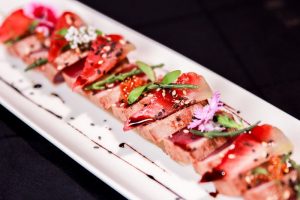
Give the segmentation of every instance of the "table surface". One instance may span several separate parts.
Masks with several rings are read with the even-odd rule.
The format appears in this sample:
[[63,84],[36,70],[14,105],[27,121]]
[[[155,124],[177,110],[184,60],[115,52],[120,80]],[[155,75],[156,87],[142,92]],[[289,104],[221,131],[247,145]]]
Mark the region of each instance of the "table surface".
[[[181,53],[225,77],[294,116],[300,119],[300,36],[300,2],[296,0],[191,0],[183,2],[182,0],[163,1],[157,0],[146,1],[134,0],[115,0],[105,1],[81,0],[85,3],[105,14]],[[123,197],[83,168],[13,115],[0,105],[0,199],[76,199],[123,199]]]

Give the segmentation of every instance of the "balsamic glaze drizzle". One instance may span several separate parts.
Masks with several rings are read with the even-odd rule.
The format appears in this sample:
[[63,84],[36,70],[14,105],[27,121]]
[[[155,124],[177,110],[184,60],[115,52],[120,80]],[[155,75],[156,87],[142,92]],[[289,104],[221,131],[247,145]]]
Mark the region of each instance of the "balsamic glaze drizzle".
[[215,198],[218,196],[219,192],[217,191],[213,192],[209,192],[209,195]]
[[[68,122],[65,122],[64,120],[64,122],[76,131],[84,136],[100,148],[111,154],[115,157],[121,160],[127,164],[134,168],[149,178],[153,181],[160,185],[173,194],[178,198],[175,199],[185,199],[173,190],[167,186],[162,183],[153,176],[145,172],[139,168],[132,164],[126,160],[122,158],[118,155],[114,153],[110,150],[90,138],[84,133],[80,130]],[[46,108],[39,104],[38,104],[23,94],[23,92],[17,88],[12,84],[8,82],[1,77],[0,76],[0,80],[8,86],[15,90],[18,93],[26,99],[35,105],[43,109],[57,118],[61,120],[63,120],[63,117]]]
[[97,142],[91,139],[85,135],[90,141],[97,145],[101,148],[114,156],[119,159],[126,163],[140,172],[145,175],[152,180],[163,187],[170,192],[176,196],[176,197],[180,199],[185,199],[173,190],[167,186],[162,183],[154,177],[154,176],[147,173],[142,170],[129,162],[126,160],[122,158],[118,155],[114,153],[108,149]]
[[63,103],[65,103],[65,101],[61,98],[63,97],[59,97],[61,96],[56,93],[52,92],[51,94],[50,92],[50,95],[56,97]]
[[33,87],[33,88],[38,89],[38,88],[42,88],[42,85],[37,83],[38,84],[34,84]]
[[37,106],[43,109],[49,113],[60,119],[62,119],[62,116],[61,116],[46,108],[39,104],[38,104],[22,93],[22,91],[17,88],[12,84],[9,83],[1,77],[0,76],[0,80],[8,86],[15,90],[18,93],[26,99]]
[[162,170],[162,171],[167,172],[165,169],[158,165],[153,161],[151,160],[143,154],[141,153],[133,147],[130,145],[126,143],[120,143],[119,146],[121,148],[125,148],[126,146],[138,154],[151,163]]

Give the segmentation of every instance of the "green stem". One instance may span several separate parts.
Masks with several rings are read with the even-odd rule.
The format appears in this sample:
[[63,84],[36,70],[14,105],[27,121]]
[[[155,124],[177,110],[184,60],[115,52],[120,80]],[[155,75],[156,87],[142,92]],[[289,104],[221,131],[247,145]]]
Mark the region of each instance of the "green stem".
[[[124,81],[126,78],[143,73],[142,70],[138,69],[134,69],[128,72],[122,73],[118,75],[114,75],[114,74],[109,76],[102,80],[96,82],[86,87],[85,90],[98,90],[105,89],[105,85],[108,84],[113,83],[117,81]],[[157,65],[151,66],[152,69],[159,68],[160,68],[164,65],[162,64]]]
[[151,90],[159,88],[166,89],[195,89],[199,87],[197,85],[187,84],[166,84],[152,83],[154,84],[150,84],[146,89],[145,92]]
[[33,63],[27,66],[27,69],[26,67],[25,72],[29,71],[30,70],[41,66],[47,63],[48,63],[48,59],[44,58],[40,58],[38,59]]
[[250,126],[243,129],[238,130],[234,131],[228,132],[215,131],[203,132],[196,130],[191,129],[190,132],[196,135],[197,135],[209,138],[220,137],[233,137],[247,132],[251,130],[255,127],[261,122],[259,120],[258,122]]

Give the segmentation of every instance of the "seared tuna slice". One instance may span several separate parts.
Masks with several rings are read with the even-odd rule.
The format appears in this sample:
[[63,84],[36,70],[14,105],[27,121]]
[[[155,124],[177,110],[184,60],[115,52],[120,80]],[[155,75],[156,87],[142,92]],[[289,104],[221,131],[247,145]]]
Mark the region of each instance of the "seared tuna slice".
[[144,126],[138,126],[136,130],[143,137],[156,144],[161,145],[162,140],[167,137],[180,130],[184,128],[191,122],[193,113],[195,112],[195,110],[203,107],[201,103],[199,103],[191,106],[178,111],[161,120],[157,120],[154,122]]
[[202,160],[196,160],[193,164],[195,171],[201,175],[201,176],[208,172],[212,172],[213,168],[217,166],[221,163],[223,158],[225,155],[233,146],[231,146],[231,145],[234,140],[234,138],[230,138],[232,139],[226,140],[228,141],[221,146],[217,148],[217,149]]
[[79,51],[79,52],[73,50],[69,50],[60,54],[53,62],[56,67],[56,69],[58,72],[70,66],[71,66],[77,62],[83,59],[85,59],[88,53],[88,51],[82,51],[84,52]]
[[[51,39],[49,51],[49,58],[48,56],[49,62],[56,64],[55,63],[55,59],[64,52],[64,46],[65,48],[67,44],[68,46],[68,42],[64,37],[64,36],[60,34],[60,30],[67,29],[72,26],[78,28],[84,25],[84,23],[80,17],[74,13],[66,11],[59,18],[55,26],[55,28],[51,36]],[[54,66],[57,67],[56,65]]]
[[139,126],[148,124],[164,118],[171,114],[175,112],[191,105],[205,100],[211,97],[212,93],[210,88],[203,77],[193,72],[181,74],[176,83],[179,84],[191,84],[199,87],[196,89],[168,89],[156,90],[149,94],[151,97],[151,101],[139,111],[131,115],[125,123],[124,128],[125,131]]
[[243,196],[245,200],[268,200],[266,199],[275,200],[284,200],[297,199],[297,195],[295,190],[294,189],[294,184],[298,181],[297,178],[297,172],[298,171],[294,170],[287,174],[279,180],[275,180],[267,182],[249,190],[247,190]]
[[[212,172],[208,172],[204,174],[201,181],[203,182],[210,181],[215,181],[215,184],[218,189],[225,187],[230,182],[251,169],[256,167],[260,165],[268,160],[270,156],[284,154],[292,151],[292,145],[279,129],[276,128],[269,125],[263,125],[261,126],[257,126],[250,131],[250,133],[245,133],[238,136],[231,145],[231,148],[226,153],[222,159],[221,163],[217,166],[213,168]],[[236,190],[223,191],[227,194],[232,195],[240,195],[240,191]]]
[[194,161],[202,160],[219,147],[226,143],[227,139],[221,137],[210,139],[192,134],[188,129],[183,129],[179,131],[164,139],[163,140],[163,144],[164,150],[170,157],[179,162],[183,164],[190,164],[196,162]]
[[[284,194],[278,194],[278,190],[281,190],[283,192],[290,187],[293,191],[293,184],[297,182],[297,171],[288,165],[288,163],[284,162],[282,156],[274,156],[270,157],[268,161],[248,171],[243,173],[236,177],[227,181],[227,184],[222,187],[217,186],[219,192],[223,194],[232,195],[245,195],[249,198],[255,196],[256,192],[263,189],[268,189],[271,191],[266,191],[271,197],[275,195],[279,199]],[[290,198],[292,194],[292,191],[289,191],[288,197]],[[277,186],[273,187],[275,182],[277,182]]]
[[[48,63],[45,64],[36,68],[38,70],[42,72],[51,82],[56,84],[59,83],[63,82],[63,78],[61,74],[57,72],[56,68],[54,68],[52,64],[48,62]],[[48,53],[47,49],[42,49],[40,50],[35,52],[26,57],[24,61],[29,65],[33,63],[39,59],[47,59],[48,55]]]
[[107,35],[105,36],[98,36],[96,40],[93,43],[91,49],[92,49],[88,54],[83,71],[77,79],[73,86],[74,89],[80,89],[93,82],[100,79],[105,75],[121,61],[125,59],[128,53],[135,48],[131,43],[124,41],[123,37],[119,35]]
[[43,48],[43,41],[39,40],[37,36],[38,35],[31,35],[19,41],[12,45],[13,50],[16,55],[17,56],[24,60],[26,60],[26,59],[30,54],[40,50]]

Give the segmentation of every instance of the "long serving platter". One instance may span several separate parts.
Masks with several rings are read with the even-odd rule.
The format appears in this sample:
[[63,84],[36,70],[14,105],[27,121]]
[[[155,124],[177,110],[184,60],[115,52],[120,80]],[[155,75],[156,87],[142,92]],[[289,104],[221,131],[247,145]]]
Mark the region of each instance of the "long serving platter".
[[[87,101],[82,97],[74,93],[64,84],[55,86],[50,83],[40,74],[36,72],[24,72],[24,64],[15,58],[11,58],[6,52],[3,46],[0,46],[0,98],[1,104],[89,171],[112,187],[121,194],[130,199],[210,199],[209,193],[215,189],[210,184],[202,185],[198,183],[199,177],[190,166],[182,166],[173,161],[158,148],[141,138],[133,132],[124,133],[122,129],[122,123],[107,112],[98,108]],[[134,43],[138,50],[131,54],[129,60],[139,59],[149,63],[164,63],[167,70],[179,69],[183,71],[193,71],[203,75],[207,80],[213,89],[221,92],[223,101],[239,110],[243,118],[250,122],[260,120],[265,123],[274,124],[282,130],[294,144],[294,159],[300,162],[300,121],[268,103],[206,68],[176,52],[150,39],[98,12],[76,1],[69,0],[51,1],[42,1],[62,10],[71,10],[83,17],[86,22],[108,33],[120,33]],[[9,4],[4,1],[0,1],[0,12],[3,16],[30,1],[23,1],[11,0]],[[218,199],[230,199],[219,194]]]

